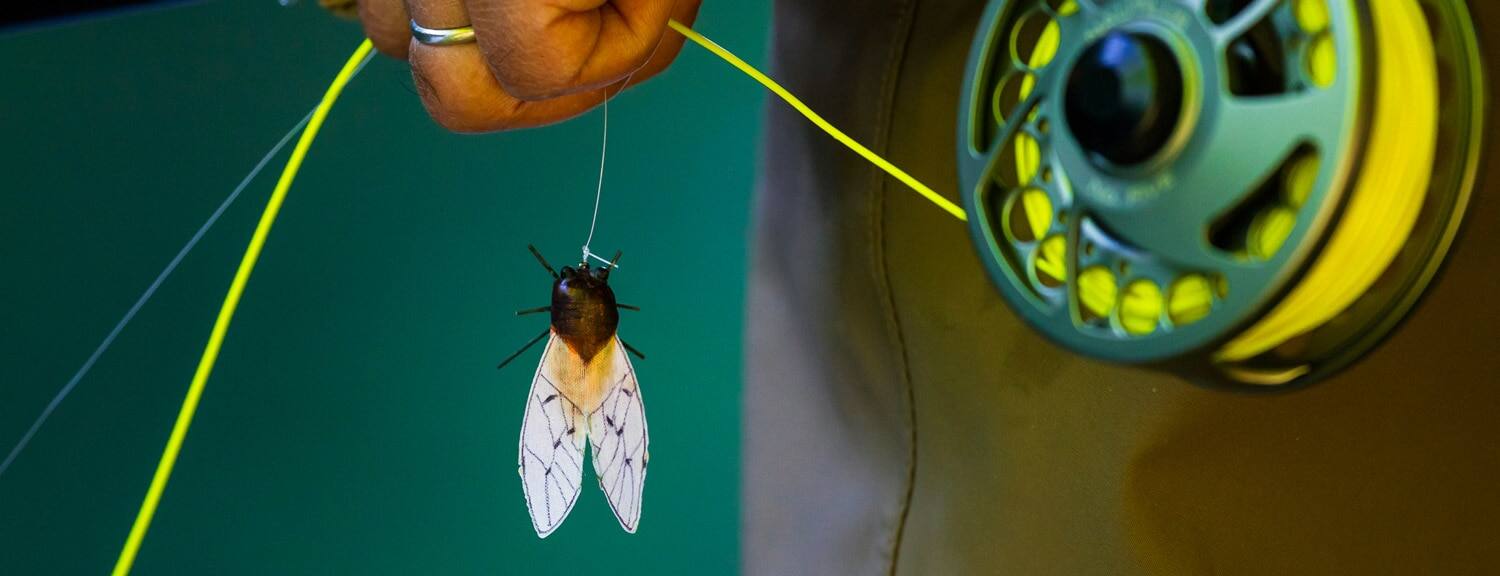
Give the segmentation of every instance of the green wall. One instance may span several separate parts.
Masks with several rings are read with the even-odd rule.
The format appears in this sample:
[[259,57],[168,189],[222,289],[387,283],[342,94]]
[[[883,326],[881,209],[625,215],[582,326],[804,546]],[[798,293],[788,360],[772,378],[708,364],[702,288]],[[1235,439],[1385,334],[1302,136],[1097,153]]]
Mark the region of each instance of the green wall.
[[[644,308],[623,318],[620,332],[650,357],[637,363],[650,418],[654,455],[640,533],[624,534],[590,481],[566,525],[544,542],[531,531],[516,471],[516,444],[527,385],[540,348],[503,372],[493,365],[545,326],[542,316],[513,317],[513,310],[546,304],[550,280],[524,249],[532,241],[556,263],[574,260],[587,230],[597,166],[599,113],[545,129],[484,136],[448,135],[425,118],[404,63],[378,58],[346,91],[309,156],[249,286],[136,569],[139,574],[500,573],[554,569],[646,574],[732,572],[737,564],[738,394],[746,232],[763,95],[754,85],[691,45],[669,73],[624,95],[612,108],[610,162],[595,250],[626,252],[613,283],[621,300]],[[327,17],[309,0],[290,8],[261,0],[198,4],[0,35],[0,429],[1,457],[178,249],[268,147],[311,106],[360,37],[358,26]],[[230,278],[280,167],[279,159],[227,213],[0,480],[0,574],[98,574],[110,568],[143,495]],[[706,1],[698,28],[761,64],[770,7],[764,1]]]

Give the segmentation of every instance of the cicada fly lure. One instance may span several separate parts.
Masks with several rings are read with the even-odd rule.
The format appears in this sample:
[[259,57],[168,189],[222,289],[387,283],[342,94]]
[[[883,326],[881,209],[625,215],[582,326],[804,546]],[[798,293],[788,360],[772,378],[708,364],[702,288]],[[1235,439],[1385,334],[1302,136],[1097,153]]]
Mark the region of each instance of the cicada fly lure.
[[624,530],[634,534],[641,514],[642,492],[649,457],[647,425],[638,382],[628,354],[643,355],[618,337],[619,309],[638,310],[634,307],[618,303],[607,280],[621,253],[604,266],[591,267],[585,258],[575,267],[564,267],[559,274],[532,245],[530,251],[553,278],[550,306],[518,311],[517,315],[550,312],[550,327],[502,362],[502,368],[545,337],[547,341],[528,396],[519,443],[519,472],[529,513],[539,538],[549,536],[569,514],[581,490],[585,447],[591,448],[594,471],[612,510]]

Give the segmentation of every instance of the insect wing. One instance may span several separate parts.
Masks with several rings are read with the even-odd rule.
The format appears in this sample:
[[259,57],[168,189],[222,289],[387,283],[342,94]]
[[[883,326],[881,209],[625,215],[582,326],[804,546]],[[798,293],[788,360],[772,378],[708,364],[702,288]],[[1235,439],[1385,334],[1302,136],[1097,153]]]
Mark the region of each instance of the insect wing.
[[601,486],[618,521],[627,532],[635,533],[641,513],[642,495],[648,456],[648,435],[643,404],[635,373],[623,344],[616,338],[610,345],[613,364],[606,392],[600,405],[589,417],[589,438],[592,445],[594,467]]
[[538,536],[545,538],[563,522],[575,503],[581,488],[582,466],[586,431],[582,410],[561,393],[561,376],[582,374],[580,367],[563,365],[567,363],[581,364],[555,334],[550,336],[534,378],[524,414],[520,440],[519,469],[529,512]]

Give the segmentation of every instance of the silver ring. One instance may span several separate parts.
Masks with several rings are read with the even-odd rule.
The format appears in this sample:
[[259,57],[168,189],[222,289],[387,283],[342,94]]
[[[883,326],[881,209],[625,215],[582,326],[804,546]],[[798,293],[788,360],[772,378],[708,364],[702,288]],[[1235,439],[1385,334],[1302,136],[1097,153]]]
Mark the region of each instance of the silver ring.
[[423,27],[412,19],[410,26],[414,38],[421,44],[432,46],[444,46],[465,44],[475,42],[475,36],[473,28],[469,26],[447,29],[437,29]]

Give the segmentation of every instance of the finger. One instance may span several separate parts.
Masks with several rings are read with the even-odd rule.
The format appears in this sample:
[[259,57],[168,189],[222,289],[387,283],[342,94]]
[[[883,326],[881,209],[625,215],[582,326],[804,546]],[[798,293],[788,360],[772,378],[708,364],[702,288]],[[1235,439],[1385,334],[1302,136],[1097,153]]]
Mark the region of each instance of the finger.
[[380,52],[392,57],[404,60],[407,58],[410,39],[409,17],[402,0],[358,0],[358,13],[366,35]]
[[[441,125],[453,131],[472,132],[503,129],[491,116],[496,110],[486,108],[507,98],[483,64],[482,56],[475,44],[429,46],[412,39],[408,43],[408,53],[415,87],[430,116]],[[425,27],[439,29],[468,26],[467,11],[460,0],[406,0],[405,5],[412,21]]]
[[[630,85],[634,85],[658,74],[670,65],[680,53],[687,39],[674,31],[663,35],[659,43],[648,62],[631,76]],[[671,18],[691,28],[695,22],[702,0],[676,0]]]
[[466,5],[487,63],[494,76],[509,94],[527,100],[542,100],[576,92],[589,91],[617,82],[646,63],[662,38],[673,9],[673,0],[555,0],[544,3],[533,0],[468,0]]

